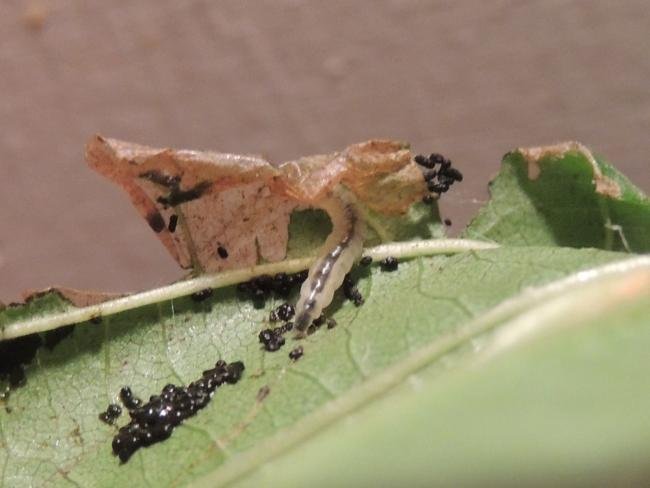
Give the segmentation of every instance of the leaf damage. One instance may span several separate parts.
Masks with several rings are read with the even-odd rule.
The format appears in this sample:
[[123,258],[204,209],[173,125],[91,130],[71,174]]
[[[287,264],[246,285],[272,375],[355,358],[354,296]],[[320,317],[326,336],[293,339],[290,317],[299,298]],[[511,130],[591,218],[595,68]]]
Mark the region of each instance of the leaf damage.
[[104,302],[125,296],[123,293],[117,293],[97,291],[81,290],[74,288],[59,286],[45,288],[41,290],[27,290],[23,292],[23,298],[25,303],[29,303],[49,295],[55,295],[77,308],[86,307]]
[[375,140],[353,145],[339,152],[302,158],[277,165],[273,165],[259,156],[239,155],[202,151],[157,149],[95,135],[86,147],[86,159],[91,167],[123,188],[135,206],[179,265],[203,272],[213,272],[255,265],[261,260],[275,263],[286,258],[290,214],[297,208],[320,207],[337,185],[345,185],[369,209],[387,215],[404,213],[427,193],[421,170],[413,161],[407,145],[397,141]]
[[462,235],[473,238],[489,239],[507,245],[542,245],[597,248],[630,252],[648,252],[650,248],[650,229],[647,224],[647,216],[650,209],[650,200],[624,176],[603,160],[595,157],[589,149],[576,141],[548,146],[522,148],[508,153],[503,157],[501,172],[489,183],[490,199],[480,210]]
[[528,175],[531,180],[536,180],[539,176],[541,172],[540,163],[543,159],[550,158],[562,158],[566,154],[570,152],[582,155],[590,165],[593,173],[593,181],[596,193],[611,198],[620,198],[622,194],[621,188],[617,182],[610,178],[604,175],[598,163],[589,149],[581,143],[574,141],[570,141],[552,145],[524,148],[517,149],[524,157],[528,164]]
[[[260,324],[266,322],[270,310],[259,310],[238,298],[234,289],[218,289],[244,280],[245,275],[228,272],[178,284],[173,292],[143,299],[146,293],[105,302],[88,302],[81,318],[88,319],[99,309],[114,314],[99,327],[84,328],[88,332],[41,356],[42,366],[34,373],[34,391],[20,391],[16,396],[16,416],[9,418],[0,411],[0,431],[11,447],[11,460],[7,460],[3,482],[15,482],[44,448],[50,450],[53,460],[37,474],[47,479],[66,477],[91,485],[99,471],[114,483],[182,483],[208,471],[227,477],[232,465],[238,474],[254,469],[264,460],[306,440],[314,432],[376,398],[390,387],[397,386],[426,360],[435,360],[488,327],[499,327],[500,321],[483,312],[529,286],[547,282],[578,269],[587,269],[586,276],[596,277],[595,264],[621,259],[622,255],[591,250],[557,249],[557,242],[543,243],[548,247],[480,251],[474,248],[463,256],[430,258],[402,262],[403,258],[431,254],[431,241],[385,245],[363,253],[376,263],[395,255],[401,259],[397,273],[371,273],[359,283],[370,306],[359,309],[348,303],[336,304],[336,318],[339,326],[325,337],[304,341],[310,347],[306,356],[270,355],[260,352],[257,336]],[[107,391],[115,391],[115,381],[139,384],[138,391],[148,391],[176,378],[190,378],[199,363],[214,355],[215,351],[244,360],[249,371],[239,387],[215,398],[214,412],[209,406],[178,434],[179,440],[138,454],[142,458],[119,468],[109,454],[111,432],[97,428],[98,406],[106,406]],[[206,179],[185,180],[177,174],[158,165],[155,172],[119,175],[120,184],[129,191],[131,179],[157,190],[144,196],[164,223],[158,234],[187,233],[187,207],[204,200],[221,183]],[[312,205],[305,198],[318,193],[321,180],[313,175],[330,168],[332,181],[342,182],[339,154],[322,167],[316,164],[311,178],[305,170],[303,187],[315,190],[298,198],[286,189],[276,193],[299,206]],[[366,204],[383,205],[367,188],[383,188],[403,170],[394,171],[357,189],[358,195],[367,195]],[[50,447],[48,438],[73,430],[84,435],[84,448],[60,435],[62,446]],[[137,157],[151,158],[166,152],[137,147],[125,167],[138,167]],[[36,420],[40,420],[27,444],[23,426]],[[234,464],[219,451],[227,445],[229,454],[244,453]],[[56,426],[41,414],[53,408],[57,411]],[[274,195],[273,185],[292,185],[271,177],[266,187]],[[212,244],[222,246],[232,255],[232,245],[220,239]],[[143,300],[129,310],[124,299]],[[200,304],[214,293],[215,299],[209,308]],[[529,291],[525,307],[539,299]],[[31,300],[33,306],[48,295],[36,295]],[[288,271],[278,262],[272,273]],[[430,355],[412,353],[422,346]],[[397,164],[392,158],[384,158],[382,164]],[[310,265],[304,260],[292,273]],[[407,200],[414,198],[406,184]],[[553,293],[564,290],[550,284]],[[239,192],[239,182],[229,188]],[[599,242],[590,235],[592,247]],[[189,263],[195,258],[188,249]],[[416,174],[421,185],[422,171]],[[285,266],[298,266],[287,260]]]

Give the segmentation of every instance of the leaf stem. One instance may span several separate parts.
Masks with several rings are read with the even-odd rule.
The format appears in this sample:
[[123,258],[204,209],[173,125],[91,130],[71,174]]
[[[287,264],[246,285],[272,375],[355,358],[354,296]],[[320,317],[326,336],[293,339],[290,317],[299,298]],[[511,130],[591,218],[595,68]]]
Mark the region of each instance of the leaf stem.
[[[95,318],[111,315],[191,294],[207,288],[220,288],[243,282],[264,274],[293,273],[307,269],[315,261],[316,257],[308,257],[266,264],[218,273],[204,275],[151,290],[134,294],[81,308],[75,308],[56,314],[32,317],[24,321],[7,324],[0,331],[0,341],[60,328],[64,326],[88,321]],[[375,260],[383,259],[389,256],[402,259],[439,254],[453,254],[462,252],[495,248],[499,245],[490,242],[464,239],[434,239],[386,244],[367,249],[363,254]]]

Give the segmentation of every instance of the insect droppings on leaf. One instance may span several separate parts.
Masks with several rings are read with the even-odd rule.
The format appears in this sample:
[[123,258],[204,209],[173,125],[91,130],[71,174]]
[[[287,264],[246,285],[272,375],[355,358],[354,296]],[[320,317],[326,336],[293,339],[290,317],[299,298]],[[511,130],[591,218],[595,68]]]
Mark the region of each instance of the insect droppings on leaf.
[[324,315],[322,314],[315,319],[314,319],[311,325],[314,329],[318,329],[319,328],[325,323],[326,319]]
[[190,295],[191,299],[196,302],[200,302],[204,301],[212,296],[214,292],[212,288],[208,288],[201,290]]
[[427,196],[423,199],[424,203],[431,203],[435,200],[435,196],[447,192],[454,183],[462,181],[463,177],[462,173],[457,169],[452,166],[452,161],[439,154],[433,153],[426,157],[420,154],[413,159],[417,164],[423,168],[422,173],[428,189],[432,194]]
[[269,352],[273,352],[279,350],[285,343],[285,339],[282,332],[281,328],[268,328],[261,331],[258,335],[259,342],[263,345],[264,349]]
[[219,245],[217,249],[217,252],[220,258],[224,259],[228,258],[228,254],[229,256],[227,249],[221,245]]
[[168,229],[170,233],[174,233],[176,229],[178,222],[178,215],[176,214],[172,214],[169,219],[168,228]]
[[111,404],[107,407],[106,411],[99,414],[99,419],[103,422],[107,424],[112,425],[115,421],[121,415],[122,411],[121,407],[116,404]]
[[[171,435],[174,428],[206,406],[209,402],[216,389],[225,384],[236,384],[241,378],[245,368],[242,362],[238,361],[228,364],[221,360],[216,363],[214,368],[204,371],[199,379],[186,386],[166,385],[159,395],[152,395],[147,403],[136,408],[130,409],[130,422],[119,429],[118,434],[114,436],[112,443],[113,454],[118,456],[122,463],[126,463],[137,450],[168,439]],[[121,399],[132,397],[129,387],[124,387],[120,393]]]
[[160,233],[165,228],[165,224],[164,220],[162,216],[158,211],[154,210],[147,214],[146,219],[148,223],[152,230],[156,233]]
[[125,407],[129,410],[132,410],[139,407],[142,403],[142,400],[134,396],[132,391],[129,386],[125,386],[120,389],[119,395],[120,399]]
[[326,318],[324,314],[320,314],[316,319],[314,319],[310,325],[307,330],[307,334],[311,335],[312,334],[314,333],[319,329],[326,323]]
[[289,295],[292,289],[304,282],[307,277],[307,271],[292,274],[280,273],[273,276],[267,275],[262,275],[243,283],[237,284],[237,290],[243,295],[252,299],[256,307],[260,308],[264,306],[265,300],[269,298],[274,294],[279,297],[283,298]]
[[294,306],[286,302],[270,312],[269,319],[270,322],[274,322],[281,321],[286,322],[292,319],[295,313]]
[[349,273],[345,276],[342,287],[344,295],[347,299],[353,302],[356,307],[361,306],[366,302],[356,286],[355,282]]
[[122,410],[120,406],[116,404],[110,404],[107,408],[106,413],[112,417],[116,418],[120,416],[122,412]]
[[304,352],[303,346],[300,345],[291,350],[289,354],[289,358],[295,362],[303,356]]
[[380,264],[382,270],[385,271],[390,272],[394,271],[398,269],[398,261],[396,258],[389,256],[381,261]]
[[110,418],[106,412],[101,412],[98,416],[99,420],[106,424],[111,425],[113,424],[113,419]]

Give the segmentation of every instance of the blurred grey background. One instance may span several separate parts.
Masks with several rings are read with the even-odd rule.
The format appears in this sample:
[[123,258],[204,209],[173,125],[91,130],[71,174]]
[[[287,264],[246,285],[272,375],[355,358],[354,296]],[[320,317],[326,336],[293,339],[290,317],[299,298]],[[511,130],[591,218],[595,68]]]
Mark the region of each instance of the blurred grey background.
[[650,3],[645,0],[599,1],[409,1],[403,0],[329,1],[89,0],[0,1],[0,301],[18,300],[22,289],[58,285],[114,291],[136,290],[169,282],[182,274],[121,191],[88,169],[83,160],[83,145],[93,132],[151,145],[263,154],[276,161],[313,153],[328,152],[374,136],[410,140],[416,152],[438,151],[448,156],[465,172],[466,180],[442,206],[458,230],[486,197],[487,180],[497,171],[501,155],[513,147],[545,144],[570,139],[580,140],[614,163],[646,191],[650,190]]

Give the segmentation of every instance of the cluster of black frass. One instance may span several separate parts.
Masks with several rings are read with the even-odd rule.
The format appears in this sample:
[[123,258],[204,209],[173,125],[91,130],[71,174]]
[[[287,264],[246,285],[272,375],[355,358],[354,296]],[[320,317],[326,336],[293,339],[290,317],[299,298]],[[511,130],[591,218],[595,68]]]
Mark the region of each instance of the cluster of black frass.
[[284,273],[278,273],[274,275],[261,275],[247,282],[241,283],[237,286],[238,293],[251,298],[256,306],[262,307],[266,300],[274,294],[279,297],[287,297],[295,286],[302,284],[306,279],[308,275],[307,270],[292,274]]
[[433,153],[428,156],[420,155],[415,156],[414,161],[423,169],[423,175],[428,191],[432,193],[424,198],[425,203],[433,202],[440,194],[447,192],[454,183],[462,181],[463,177],[462,173],[457,169],[452,166],[452,161],[439,154]]
[[[216,363],[214,368],[204,371],[201,378],[186,386],[166,385],[159,395],[151,396],[148,402],[144,404],[134,395],[129,387],[121,388],[120,397],[131,418],[130,422],[119,429],[112,442],[113,453],[119,457],[122,462],[126,462],[140,447],[146,447],[169,438],[174,428],[188,418],[194,415],[208,404],[217,388],[224,384],[234,384],[238,382],[245,368],[243,362],[237,361],[229,364],[221,360]],[[102,420],[112,422],[119,413],[115,405],[110,405],[105,413],[99,415]]]

